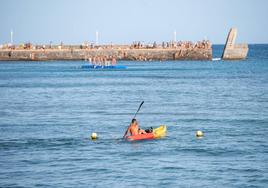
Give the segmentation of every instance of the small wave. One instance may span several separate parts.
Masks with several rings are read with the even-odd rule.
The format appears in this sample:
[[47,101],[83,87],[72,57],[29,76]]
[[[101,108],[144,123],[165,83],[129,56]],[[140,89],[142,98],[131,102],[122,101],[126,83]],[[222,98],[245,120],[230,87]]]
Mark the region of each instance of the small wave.
[[212,58],[212,61],[220,61],[222,59],[220,58]]

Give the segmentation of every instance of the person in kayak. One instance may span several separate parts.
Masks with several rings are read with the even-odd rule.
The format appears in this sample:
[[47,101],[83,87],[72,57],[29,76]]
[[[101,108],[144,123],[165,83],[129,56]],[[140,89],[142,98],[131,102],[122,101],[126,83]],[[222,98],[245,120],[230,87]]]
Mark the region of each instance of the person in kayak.
[[131,136],[134,136],[140,134],[146,134],[146,132],[142,129],[139,128],[139,125],[137,120],[136,119],[132,119],[131,123],[128,128],[124,135],[124,138],[126,138],[128,133],[130,133]]

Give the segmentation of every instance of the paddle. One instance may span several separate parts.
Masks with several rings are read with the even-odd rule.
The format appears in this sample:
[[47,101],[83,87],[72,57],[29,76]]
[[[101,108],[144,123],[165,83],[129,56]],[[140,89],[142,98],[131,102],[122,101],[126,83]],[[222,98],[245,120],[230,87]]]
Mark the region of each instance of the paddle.
[[137,111],[132,119],[135,119],[136,116],[144,102],[145,101],[142,101]]
[[[140,105],[133,118],[131,119],[135,119],[136,116],[144,102],[143,100]],[[127,130],[129,129],[127,129],[123,138],[124,138],[127,133]]]

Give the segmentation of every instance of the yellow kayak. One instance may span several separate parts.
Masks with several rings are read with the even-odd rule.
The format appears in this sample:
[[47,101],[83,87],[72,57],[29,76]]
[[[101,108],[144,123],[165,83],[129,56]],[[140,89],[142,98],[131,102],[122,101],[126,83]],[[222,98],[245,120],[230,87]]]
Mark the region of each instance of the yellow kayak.
[[156,128],[153,129],[154,138],[160,138],[165,136],[167,131],[167,127],[164,125],[160,125],[160,127]]

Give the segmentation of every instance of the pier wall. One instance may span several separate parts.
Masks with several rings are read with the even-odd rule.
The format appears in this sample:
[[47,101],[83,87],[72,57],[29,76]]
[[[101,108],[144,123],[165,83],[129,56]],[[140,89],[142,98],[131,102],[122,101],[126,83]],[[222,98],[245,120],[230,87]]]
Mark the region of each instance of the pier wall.
[[34,61],[63,60],[82,60],[90,58],[88,57],[105,56],[109,57],[114,56],[118,60],[139,60],[143,61],[158,60],[212,60],[212,48],[210,47],[208,48],[176,48],[158,49],[160,48],[152,49],[132,49],[128,48],[118,49],[14,49],[0,49],[0,60],[8,60],[15,61],[17,60]]

